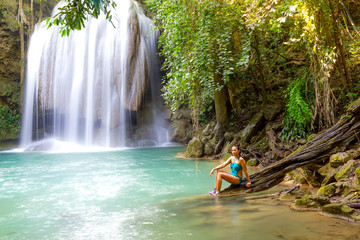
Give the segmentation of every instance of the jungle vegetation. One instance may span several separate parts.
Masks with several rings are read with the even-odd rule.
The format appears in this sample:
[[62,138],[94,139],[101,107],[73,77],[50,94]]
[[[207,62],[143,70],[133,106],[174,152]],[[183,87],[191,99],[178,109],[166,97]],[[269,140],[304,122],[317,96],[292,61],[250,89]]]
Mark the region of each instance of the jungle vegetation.
[[312,131],[319,131],[333,125],[345,107],[359,96],[359,79],[357,75],[360,61],[359,11],[359,2],[347,0],[195,0],[146,0],[147,4],[155,12],[154,19],[161,32],[159,44],[164,61],[163,68],[166,73],[163,91],[166,102],[173,110],[185,106],[191,107],[195,128],[213,111],[220,129],[231,122],[230,118],[236,116],[241,108],[249,108],[248,86],[254,86],[260,97],[256,104],[264,106],[272,102],[283,101],[286,105],[283,122],[282,140],[289,141],[304,137]]

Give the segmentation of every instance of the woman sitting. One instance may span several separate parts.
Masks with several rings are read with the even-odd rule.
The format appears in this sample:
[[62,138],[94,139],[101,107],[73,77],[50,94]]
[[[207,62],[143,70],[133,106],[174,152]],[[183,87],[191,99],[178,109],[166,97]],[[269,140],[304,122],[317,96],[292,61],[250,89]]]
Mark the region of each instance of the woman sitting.
[[[227,161],[212,169],[210,173],[211,177],[216,169],[217,171],[215,181],[215,187],[212,191],[208,193],[211,195],[216,195],[220,192],[222,184],[222,179],[223,179],[232,184],[238,185],[242,182],[243,172],[244,172],[247,180],[246,187],[250,188],[251,184],[251,181],[247,171],[246,163],[244,159],[240,156],[240,150],[239,146],[236,145],[232,147],[232,156]],[[227,171],[225,171],[221,169],[225,167],[230,164],[231,172],[231,173],[225,172]]]

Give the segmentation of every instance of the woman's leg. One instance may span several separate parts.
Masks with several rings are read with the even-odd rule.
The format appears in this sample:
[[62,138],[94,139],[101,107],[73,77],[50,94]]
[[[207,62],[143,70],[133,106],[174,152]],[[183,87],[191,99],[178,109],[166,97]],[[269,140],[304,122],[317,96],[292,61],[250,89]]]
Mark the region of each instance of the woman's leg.
[[240,184],[240,182],[239,178],[228,173],[224,171],[219,172],[218,170],[216,181],[216,186],[217,192],[220,192],[222,184],[222,179],[223,179],[232,184]]
[[[218,169],[216,173],[215,182],[215,188],[217,189],[219,189],[218,186],[219,179],[218,181],[219,177],[221,182],[221,177],[218,175],[221,173],[228,173],[226,171],[219,169]],[[215,191],[220,192],[218,190]],[[220,187],[221,189],[221,186]]]

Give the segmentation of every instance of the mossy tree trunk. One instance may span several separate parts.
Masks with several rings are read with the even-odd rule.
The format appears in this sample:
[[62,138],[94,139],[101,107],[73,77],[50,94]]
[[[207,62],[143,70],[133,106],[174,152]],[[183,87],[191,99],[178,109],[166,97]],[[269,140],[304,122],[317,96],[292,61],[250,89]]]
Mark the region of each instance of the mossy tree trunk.
[[347,113],[332,127],[323,132],[314,139],[304,145],[287,157],[278,162],[263,169],[250,176],[252,184],[251,188],[245,188],[246,180],[239,186],[231,186],[220,193],[223,194],[241,194],[262,191],[270,188],[280,183],[284,179],[285,174],[297,168],[329,158],[333,154],[344,149],[348,144],[360,136],[360,98],[352,103],[347,110]]

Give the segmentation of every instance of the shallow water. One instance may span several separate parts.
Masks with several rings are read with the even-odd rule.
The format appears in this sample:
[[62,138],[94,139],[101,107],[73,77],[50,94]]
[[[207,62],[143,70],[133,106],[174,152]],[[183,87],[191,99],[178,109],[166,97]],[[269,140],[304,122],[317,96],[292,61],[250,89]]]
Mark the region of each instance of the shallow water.
[[298,239],[360,239],[360,225],[310,212],[295,212],[281,202],[270,198],[253,199],[254,195],[233,197],[210,197],[205,194],[213,187],[214,179],[209,177],[209,172],[216,162],[175,159],[175,154],[184,150],[183,146],[163,148],[131,149],[112,152],[51,154],[47,153],[0,153],[0,239],[151,239]]

